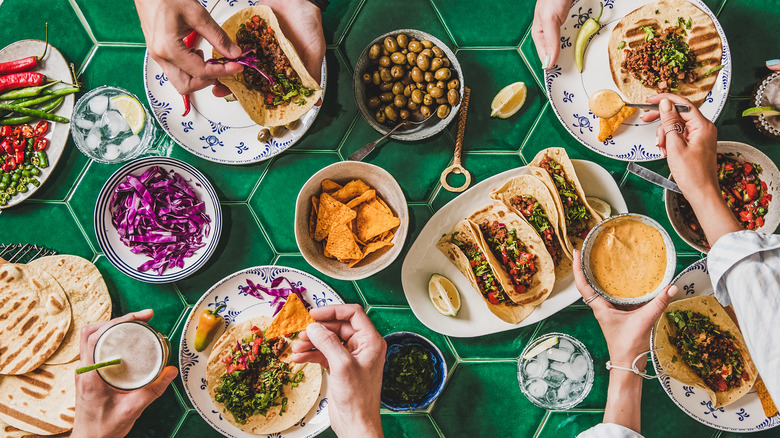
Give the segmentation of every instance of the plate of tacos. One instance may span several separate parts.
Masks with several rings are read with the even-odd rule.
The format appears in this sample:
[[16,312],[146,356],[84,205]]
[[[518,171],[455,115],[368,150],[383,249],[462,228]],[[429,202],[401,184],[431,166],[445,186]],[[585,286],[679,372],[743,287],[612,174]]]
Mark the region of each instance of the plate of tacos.
[[[570,160],[563,147],[542,150],[529,165],[501,173],[479,183],[440,209],[429,221],[409,250],[402,267],[402,282],[406,298],[418,319],[433,330],[449,336],[470,337],[500,332],[535,323],[566,307],[580,297],[575,287],[572,272],[572,250],[581,248],[584,236],[602,217],[589,205],[586,197],[597,197],[607,202],[615,213],[626,212],[627,207],[617,185],[608,172],[595,163],[581,160]],[[437,273],[452,281],[459,291],[461,304],[456,316],[446,316],[438,312],[429,298],[428,280]]]
[[725,104],[731,82],[732,62],[725,34],[713,13],[702,0],[617,0],[604,2],[600,20],[600,28],[591,38],[584,55],[583,68],[580,72],[575,61],[575,41],[584,22],[599,15],[601,8],[598,0],[576,0],[572,4],[568,18],[561,28],[561,51],[556,65],[545,71],[545,86],[554,112],[566,129],[583,145],[607,157],[625,161],[651,161],[663,158],[656,144],[656,129],[659,122],[646,123],[639,118],[641,111],[626,107],[611,119],[600,119],[589,110],[588,99],[597,91],[605,89],[617,91],[625,102],[646,103],[647,97],[663,92],[678,94],[691,100],[709,120],[715,120]]
[[[186,109],[183,98],[175,89],[159,65],[146,54],[144,64],[144,85],[152,112],[162,128],[184,149],[204,159],[225,164],[249,164],[269,159],[294,145],[312,125],[320,109],[315,103],[323,96],[326,82],[326,63],[323,59],[320,83],[316,82],[305,68],[292,43],[286,38],[272,9],[250,0],[238,0],[227,2],[209,0],[201,2],[208,8],[213,7],[212,16],[244,51],[244,72],[219,80],[233,92],[234,100],[215,97],[208,88],[189,94],[190,110]],[[204,38],[199,38],[193,48],[202,50],[209,57],[218,62],[221,57]]]
[[[312,275],[296,269],[278,266],[260,266],[239,271],[223,279],[206,292],[192,309],[180,339],[179,362],[184,389],[196,410],[214,429],[228,437],[247,438],[262,435],[285,437],[313,437],[330,426],[327,408],[327,380],[319,364],[296,364],[288,359],[296,335],[312,321],[307,308],[343,303],[340,297],[327,285]],[[219,322],[212,334],[213,340],[204,345],[197,337],[202,313],[211,311]],[[261,377],[265,385],[259,386],[254,384]]]
[[670,398],[687,414],[701,423],[720,430],[741,433],[761,431],[780,426],[780,416],[758,375],[730,307],[724,309],[714,296],[705,258],[694,263],[678,275],[673,282],[681,290],[654,327],[651,337],[653,351],[652,360],[656,373],[661,374],[659,381]]

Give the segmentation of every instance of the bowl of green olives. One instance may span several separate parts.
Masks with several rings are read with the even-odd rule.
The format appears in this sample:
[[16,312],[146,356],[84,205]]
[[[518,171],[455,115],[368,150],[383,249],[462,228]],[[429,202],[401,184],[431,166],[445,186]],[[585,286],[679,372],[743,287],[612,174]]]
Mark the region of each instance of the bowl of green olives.
[[374,40],[365,48],[357,62],[354,75],[354,89],[356,104],[363,117],[378,132],[385,134],[398,124],[408,120],[421,120],[433,115],[426,123],[399,128],[391,137],[398,140],[413,141],[428,138],[443,130],[454,119],[459,108],[464,89],[462,70],[453,52],[441,41],[428,33],[412,29],[401,29],[384,34]]

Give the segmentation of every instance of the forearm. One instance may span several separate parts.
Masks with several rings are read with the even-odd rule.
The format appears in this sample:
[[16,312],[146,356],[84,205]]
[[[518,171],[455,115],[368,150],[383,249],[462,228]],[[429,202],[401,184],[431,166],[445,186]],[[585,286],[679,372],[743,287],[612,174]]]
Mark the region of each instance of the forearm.
[[722,236],[742,229],[728,206],[722,198],[719,187],[704,187],[690,197],[689,201],[710,245],[713,246]]
[[[622,370],[612,369],[610,375],[607,399],[603,422],[606,423],[613,423],[621,425],[631,429],[639,433],[641,428],[641,417],[640,413],[641,407],[642,377],[634,373]],[[628,366],[625,364],[618,364],[622,366]]]

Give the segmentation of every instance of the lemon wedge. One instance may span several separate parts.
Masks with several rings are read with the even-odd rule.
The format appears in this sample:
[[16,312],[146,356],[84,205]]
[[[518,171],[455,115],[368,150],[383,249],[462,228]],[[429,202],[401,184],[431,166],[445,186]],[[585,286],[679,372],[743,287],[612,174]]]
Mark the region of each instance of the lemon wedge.
[[533,348],[523,356],[523,360],[529,360],[535,357],[541,353],[558,344],[559,340],[560,339],[556,336],[550,338],[545,340]]
[[146,114],[140,102],[134,97],[127,95],[120,95],[111,98],[111,103],[120,113],[126,120],[133,134],[137,134],[144,128]]
[[448,316],[456,316],[460,308],[461,304],[460,296],[457,288],[449,279],[439,274],[434,274],[430,277],[428,286],[430,299],[437,311],[443,315]]
[[526,99],[527,89],[524,82],[517,82],[504,87],[493,99],[491,105],[491,117],[497,117],[505,119],[515,114],[523,105]]
[[775,116],[780,115],[780,111],[776,108],[768,106],[763,107],[755,107],[749,108],[743,111],[742,116],[744,117],[748,116],[752,116],[757,117],[762,115],[769,116]]
[[593,210],[597,213],[604,219],[611,217],[611,206],[605,201],[599,198],[587,196],[586,200]]

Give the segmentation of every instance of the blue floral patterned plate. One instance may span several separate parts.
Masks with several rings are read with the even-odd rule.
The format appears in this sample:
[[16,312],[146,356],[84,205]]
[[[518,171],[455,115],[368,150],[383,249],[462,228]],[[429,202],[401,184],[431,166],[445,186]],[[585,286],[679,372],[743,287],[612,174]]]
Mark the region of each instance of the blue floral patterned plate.
[[[757,392],[754,388],[746,395],[730,405],[714,409],[706,391],[686,385],[664,374],[659,379],[662,386],[674,403],[689,416],[710,427],[725,431],[741,433],[761,431],[780,426],[780,414],[767,419],[762,408]],[[706,258],[694,263],[678,275],[673,282],[680,290],[674,300],[702,296],[713,295],[713,290],[709,276]],[[656,373],[661,373],[662,369],[656,356],[652,353],[652,360]]]
[[[314,307],[338,304],[343,304],[343,300],[327,285],[317,278],[307,273],[296,269],[279,266],[260,266],[242,270],[222,279],[208,290],[195,305],[189,315],[180,341],[179,356],[180,375],[187,395],[195,408],[207,423],[225,436],[233,438],[256,438],[257,436],[239,429],[225,419],[214,403],[208,392],[205,378],[208,359],[215,342],[230,325],[258,316],[272,316],[275,308],[269,299],[258,299],[244,292],[248,280],[258,285],[270,286],[271,282],[278,277],[285,277],[293,286],[305,288],[304,297]],[[323,375],[322,387],[317,400],[311,410],[294,426],[280,433],[271,435],[275,438],[306,438],[316,436],[330,426],[327,408],[327,377]],[[219,312],[225,319],[225,328],[218,331],[212,343],[203,352],[197,352],[193,346],[199,315],[205,310],[217,308],[220,304],[226,305]]]
[[[603,0],[604,10],[600,21],[601,29],[593,36],[585,53],[583,73],[578,72],[575,62],[574,44],[581,25],[589,18],[599,16],[599,0],[574,0],[572,4],[568,17],[561,29],[560,47],[561,51],[555,66],[545,72],[545,86],[553,110],[565,128],[581,143],[599,154],[622,161],[649,161],[661,159],[662,155],[656,144],[656,129],[659,122],[645,123],[639,118],[641,111],[634,112],[613,135],[603,142],[598,142],[599,120],[588,109],[588,100],[591,94],[601,89],[611,89],[617,91],[617,85],[613,82],[610,69],[607,46],[612,30],[624,16],[653,0]],[[714,15],[702,0],[688,0],[712,19],[722,42],[723,52],[721,62],[724,66],[719,72],[714,88],[699,108],[708,119],[715,120],[725,104],[731,82],[732,64],[729,48],[725,33]]]
[[[151,59],[147,50],[144,62],[144,85],[151,109],[158,122],[171,138],[186,150],[204,159],[225,164],[247,164],[262,161],[277,155],[295,144],[311,126],[319,111],[319,106],[314,107],[302,117],[296,127],[267,142],[261,142],[256,138],[262,127],[251,120],[237,101],[230,102],[212,95],[211,86],[190,94],[191,110],[187,116],[182,116],[184,109],[183,100],[157,63]],[[259,2],[251,0],[232,0],[219,2],[211,13],[217,22],[221,23],[238,11]],[[212,54],[212,46],[201,37],[195,47],[207,54]],[[326,63],[323,59],[321,86],[324,92],[326,81]],[[211,8],[218,0],[200,0],[206,8]]]

